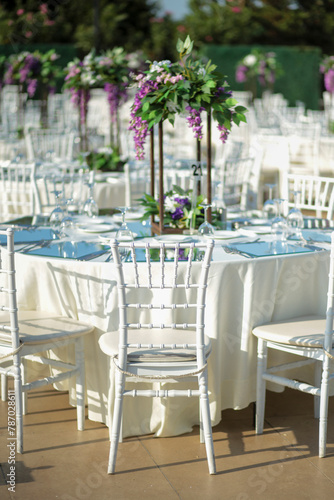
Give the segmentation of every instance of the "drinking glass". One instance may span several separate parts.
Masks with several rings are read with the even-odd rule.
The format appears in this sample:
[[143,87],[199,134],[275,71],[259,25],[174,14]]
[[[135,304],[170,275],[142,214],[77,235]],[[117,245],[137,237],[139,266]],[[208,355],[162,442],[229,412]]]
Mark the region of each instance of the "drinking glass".
[[[125,217],[126,213],[130,208],[131,207],[127,207],[123,206],[125,207],[117,207],[117,211],[118,210],[121,212],[122,216],[122,223],[119,229],[117,230],[116,235],[116,240],[120,243],[129,243],[135,240],[132,232],[129,228],[125,220]],[[120,255],[122,260],[126,259],[130,251],[126,248],[120,250]]]
[[83,206],[83,213],[87,215],[89,217],[94,217],[98,216],[99,212],[98,204],[97,203],[94,199],[93,195],[94,183],[93,181],[92,181],[87,183],[87,184],[89,188],[89,196],[87,200],[85,202]]
[[199,226],[198,231],[198,235],[203,236],[210,236],[214,235],[215,230],[213,226],[207,221],[207,210],[213,205],[205,203],[201,203],[202,208],[203,206],[204,212],[204,217],[205,219],[203,223]]
[[65,215],[60,205],[60,201],[61,191],[55,190],[51,192],[53,192],[56,198],[56,206],[51,213],[49,219],[50,224],[52,228],[57,229],[60,227],[61,222]]
[[272,219],[276,217],[277,213],[277,207],[275,201],[272,196],[273,192],[273,188],[277,185],[275,184],[265,184],[267,185],[265,186],[269,188],[269,198],[268,198],[263,205],[263,214],[264,218],[269,219],[267,220]]
[[277,215],[273,220],[272,218],[271,232],[272,235],[275,241],[286,241],[287,230],[288,230],[286,219],[282,216],[281,209],[282,205],[284,201],[283,199],[276,199],[274,200],[276,207],[276,211]]
[[300,193],[300,191],[293,191],[294,197],[294,204],[295,204],[293,208],[291,208],[287,216],[287,224],[289,229],[291,233],[294,233],[297,239],[303,239],[302,232],[302,230],[304,226],[304,222],[302,212],[297,208],[298,200],[298,196]]

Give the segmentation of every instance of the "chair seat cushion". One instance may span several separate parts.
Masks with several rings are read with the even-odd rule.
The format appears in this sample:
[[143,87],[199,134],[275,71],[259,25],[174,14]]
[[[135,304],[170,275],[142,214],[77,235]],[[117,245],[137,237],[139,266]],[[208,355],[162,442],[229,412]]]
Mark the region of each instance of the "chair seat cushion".
[[[48,342],[59,341],[72,337],[77,337],[91,332],[95,329],[93,326],[77,320],[57,315],[53,313],[38,311],[19,311],[18,315],[19,325],[19,333],[20,341],[26,344],[39,344]],[[2,312],[0,314],[0,324],[5,324],[9,325],[8,313]]]
[[287,320],[265,324],[254,328],[253,333],[255,336],[264,340],[278,343],[313,348],[322,348],[323,346],[324,337],[326,322],[325,318],[320,316],[311,315],[309,316],[303,316]]
[[[141,344],[145,347],[139,348],[135,347],[128,348],[128,360],[131,362],[165,362],[192,361],[196,360],[195,331],[172,329],[150,329],[128,330],[128,344]],[[102,335],[99,340],[99,344],[102,351],[109,356],[117,356],[118,352],[118,331],[108,332]],[[211,351],[211,343],[209,338],[205,335],[205,347],[204,345],[205,356],[208,357]],[[146,347],[150,344],[159,345],[163,344],[167,345],[164,349],[155,347],[153,348]],[[176,343],[177,347],[170,347]],[[190,347],[188,344],[194,344]]]

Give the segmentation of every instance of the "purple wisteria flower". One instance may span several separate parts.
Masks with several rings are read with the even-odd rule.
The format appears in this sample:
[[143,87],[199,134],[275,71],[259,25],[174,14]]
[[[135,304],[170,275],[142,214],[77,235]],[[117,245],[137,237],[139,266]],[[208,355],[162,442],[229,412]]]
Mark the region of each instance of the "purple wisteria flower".
[[327,91],[331,93],[334,93],[334,69],[330,69],[325,73],[324,78],[324,84]]

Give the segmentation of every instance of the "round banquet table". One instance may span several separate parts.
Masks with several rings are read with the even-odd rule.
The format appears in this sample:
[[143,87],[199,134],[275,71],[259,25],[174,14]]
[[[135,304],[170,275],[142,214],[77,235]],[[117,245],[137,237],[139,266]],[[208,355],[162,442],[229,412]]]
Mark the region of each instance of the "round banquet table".
[[[310,313],[325,314],[329,259],[329,251],[324,251],[268,257],[250,258],[225,253],[221,246],[222,241],[216,241],[208,282],[206,318],[206,330],[212,341],[212,353],[209,359],[208,378],[212,421],[213,425],[219,423],[222,410],[227,408],[240,409],[246,407],[255,400],[256,386],[256,341],[251,332],[253,327],[267,321],[284,319]],[[16,252],[18,302],[20,308],[49,310],[88,322],[95,326],[95,331],[85,338],[85,353],[88,418],[110,426],[108,407],[108,393],[113,401],[114,387],[113,381],[114,375],[113,366],[108,357],[99,349],[98,340],[103,331],[117,330],[118,322],[116,285],[112,263],[40,257]],[[197,398],[158,399],[140,398],[125,398],[123,436],[154,433],[159,436],[177,435],[189,431],[199,422]],[[75,404],[75,387],[62,384],[58,389],[69,389],[71,403]],[[29,363],[27,373],[40,369]],[[71,359],[72,351],[64,351],[60,353]],[[306,379],[313,376],[311,369],[307,368]],[[274,355],[285,358],[283,353]]]

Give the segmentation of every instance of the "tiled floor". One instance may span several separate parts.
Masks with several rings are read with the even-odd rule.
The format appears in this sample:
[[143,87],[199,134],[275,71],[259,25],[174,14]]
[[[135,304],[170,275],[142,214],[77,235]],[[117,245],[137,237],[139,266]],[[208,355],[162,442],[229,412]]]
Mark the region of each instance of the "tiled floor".
[[287,389],[283,394],[268,393],[265,433],[261,436],[256,436],[253,428],[253,406],[240,411],[227,410],[223,412],[221,423],[214,428],[214,441],[217,470],[217,476],[209,476],[207,467],[204,446],[199,443],[198,427],[190,434],[172,438],[155,438],[148,436],[125,439],[118,449],[117,474],[111,476],[106,473],[109,446],[107,429],[104,425],[86,420],[86,429],[82,433],[76,430],[76,410],[69,407],[67,394],[44,388],[29,394],[29,414],[24,419],[25,454],[16,456],[16,483],[15,493],[9,493],[5,480],[8,472],[7,423],[7,404],[0,401],[0,459],[1,465],[0,500],[80,500],[121,500],[125,499],[146,500],[202,499],[237,500],[263,499],[270,500],[334,499],[334,397],[331,401],[328,435],[328,456],[320,460],[317,455],[317,423],[313,418],[313,397]]

